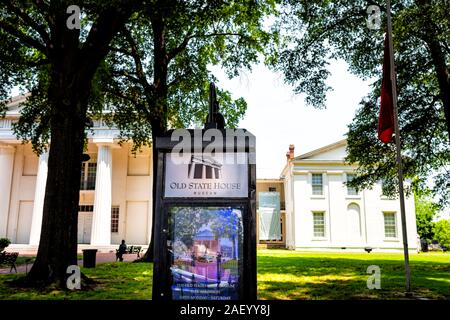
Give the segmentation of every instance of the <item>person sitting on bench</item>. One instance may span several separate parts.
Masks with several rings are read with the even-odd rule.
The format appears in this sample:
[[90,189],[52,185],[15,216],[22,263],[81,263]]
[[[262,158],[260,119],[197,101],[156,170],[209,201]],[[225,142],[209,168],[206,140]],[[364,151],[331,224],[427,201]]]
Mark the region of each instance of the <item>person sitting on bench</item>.
[[127,249],[127,244],[126,246],[125,240],[122,240],[121,245],[120,243],[119,248],[116,253],[116,261],[118,260],[122,262],[123,260],[123,254],[125,254]]

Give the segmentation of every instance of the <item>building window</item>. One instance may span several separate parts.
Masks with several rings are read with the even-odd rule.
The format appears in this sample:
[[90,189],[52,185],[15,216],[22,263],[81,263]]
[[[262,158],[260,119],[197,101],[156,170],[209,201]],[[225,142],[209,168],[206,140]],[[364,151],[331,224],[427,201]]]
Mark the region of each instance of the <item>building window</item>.
[[276,187],[269,187],[269,192],[276,192]]
[[325,213],[323,212],[314,212],[313,215],[313,225],[314,237],[319,238],[324,238],[325,236]]
[[384,223],[385,237],[388,238],[396,238],[397,236],[396,223],[396,217],[394,212],[384,212]]
[[[347,184],[347,195],[358,195],[358,193],[356,189],[352,187],[349,187]],[[347,176],[347,183],[348,183],[354,179],[355,177],[355,175],[353,174],[349,174],[345,175]]]
[[96,172],[97,168],[97,164],[95,163],[88,163],[87,174],[87,186],[88,190],[94,190],[95,188]]
[[93,162],[84,162],[83,164],[82,162],[81,179],[80,190],[94,190],[95,188],[96,172],[97,168],[97,164]]
[[351,241],[358,240],[360,239],[361,235],[360,213],[360,209],[359,205],[355,203],[352,203],[348,205],[347,210],[346,223],[347,221],[347,239]]
[[94,210],[93,205],[79,205],[78,208],[78,212],[93,212]]
[[119,206],[113,206],[111,209],[111,232],[114,233],[118,233],[119,229]]
[[81,166],[80,184],[80,190],[86,190],[85,187],[85,168],[84,170],[85,166],[85,163],[82,163]]
[[312,174],[312,194],[315,195],[323,195],[323,178],[322,174]]

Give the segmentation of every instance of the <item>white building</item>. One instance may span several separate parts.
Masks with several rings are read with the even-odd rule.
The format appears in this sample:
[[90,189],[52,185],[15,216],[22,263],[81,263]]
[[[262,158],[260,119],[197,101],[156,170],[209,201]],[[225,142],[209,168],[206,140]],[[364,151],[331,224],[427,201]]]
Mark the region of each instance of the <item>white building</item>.
[[[91,159],[84,163],[82,169],[78,225],[78,243],[83,244],[93,244],[99,247],[119,244],[123,238],[128,244],[141,245],[148,245],[151,235],[152,181],[151,170],[152,162],[150,148],[145,148],[135,156],[131,153],[131,144],[118,145],[116,138],[119,132],[105,126],[99,121],[94,121],[93,134],[89,133],[88,153]],[[22,144],[13,134],[11,124],[19,118],[19,106],[25,97],[18,97],[9,104],[6,118],[0,120],[0,237],[7,237],[15,244],[25,244],[36,248],[39,242],[47,169],[47,153],[38,157],[32,151],[30,144]]]
[[[401,224],[398,200],[390,200],[381,195],[381,185],[376,185],[373,190],[365,190],[358,194],[344,185],[356,168],[344,164],[346,141],[339,142],[294,158],[294,151],[291,147],[288,163],[283,171],[283,179],[257,180],[257,201],[261,192],[278,192],[280,196],[280,238],[260,241],[269,244],[296,249],[363,249],[370,246],[376,250],[402,250]],[[91,159],[82,165],[78,226],[78,243],[85,245],[93,245],[101,250],[115,247],[124,238],[128,244],[147,246],[151,238],[152,184],[152,169],[151,148],[145,148],[136,156],[131,153],[131,144],[124,143],[121,147],[117,142],[118,131],[104,126],[101,121],[94,121],[93,133],[89,133],[88,153]],[[19,118],[20,103],[26,98],[18,97],[9,104],[6,118],[0,120],[0,237],[8,237],[15,246],[36,250],[39,241],[47,170],[47,153],[37,157],[32,151],[30,144],[23,144],[13,135],[11,124]],[[412,198],[406,200],[406,209],[408,228],[408,242],[411,249],[416,248],[416,231],[414,202]]]
[[[358,193],[353,189],[346,186],[345,182],[351,179],[357,167],[343,163],[346,155],[346,139],[338,142],[304,154],[294,157],[294,147],[290,145],[290,151],[287,155],[288,161],[283,171],[286,207],[286,247],[293,249],[305,250],[318,249],[328,250],[332,249],[361,250],[369,246],[376,251],[398,251],[403,249],[400,208],[399,200],[391,200],[382,195],[381,183],[377,184],[370,190],[364,190]],[[408,243],[409,250],[415,250],[417,246],[417,237],[414,201],[411,196],[405,200]]]

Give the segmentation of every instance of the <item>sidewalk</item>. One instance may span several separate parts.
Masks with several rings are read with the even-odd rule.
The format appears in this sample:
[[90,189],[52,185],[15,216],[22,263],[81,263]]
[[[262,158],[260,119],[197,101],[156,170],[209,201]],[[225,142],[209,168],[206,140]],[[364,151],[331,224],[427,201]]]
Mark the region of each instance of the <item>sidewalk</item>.
[[[97,253],[96,256],[96,265],[109,262],[115,262],[116,258],[115,253]],[[17,273],[26,273],[31,270],[32,264],[32,263],[27,265],[23,264],[23,265],[16,266],[17,270]],[[133,261],[137,259],[137,254],[125,254],[123,255],[124,261],[130,262]],[[11,273],[10,271],[10,267],[6,267],[8,268],[0,268],[0,274],[15,274],[14,268]],[[78,260],[78,265],[81,266],[83,265],[83,260]],[[116,262],[119,263],[121,262]]]

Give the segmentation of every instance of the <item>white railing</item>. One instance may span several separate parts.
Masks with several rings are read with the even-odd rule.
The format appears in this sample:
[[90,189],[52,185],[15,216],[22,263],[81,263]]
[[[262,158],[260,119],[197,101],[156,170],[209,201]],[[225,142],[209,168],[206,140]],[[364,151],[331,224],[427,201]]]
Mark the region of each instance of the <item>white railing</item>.
[[10,130],[12,127],[12,123],[13,123],[17,120],[9,119],[0,119],[0,129],[6,130]]
[[[108,127],[103,120],[93,120],[93,127],[87,131],[88,138],[117,138],[120,132],[117,128],[113,127]],[[11,140],[11,139],[15,140],[16,138],[12,129],[12,124],[18,121],[15,119],[0,119],[0,138]]]
[[107,126],[107,125],[104,120],[100,119],[101,120],[93,120],[93,127],[87,130],[88,134],[88,138],[115,138],[119,136],[120,131],[116,128]]

